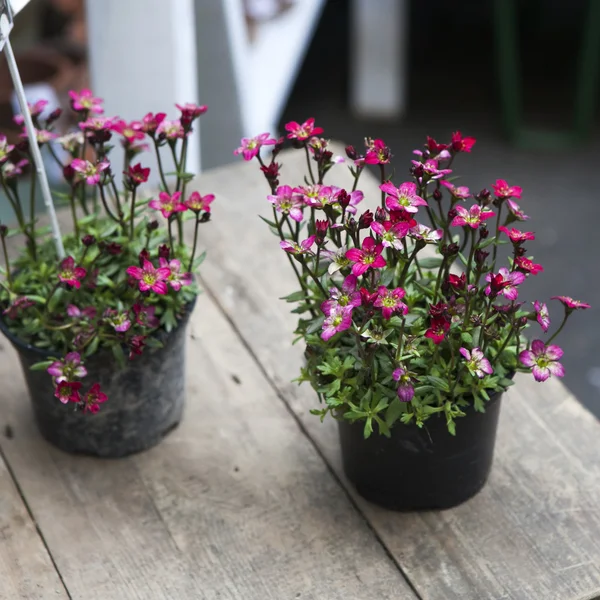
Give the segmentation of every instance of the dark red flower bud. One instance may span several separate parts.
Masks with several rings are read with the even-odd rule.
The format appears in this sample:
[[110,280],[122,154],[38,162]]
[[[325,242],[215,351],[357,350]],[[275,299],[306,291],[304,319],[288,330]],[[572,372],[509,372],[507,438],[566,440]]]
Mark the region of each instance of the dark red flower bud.
[[447,313],[448,309],[448,304],[441,302],[434,305],[430,305],[429,310],[429,314],[433,317],[439,317],[443,316]]
[[457,213],[456,209],[453,208],[448,211],[448,220],[451,221],[458,215],[458,211]]
[[170,248],[165,244],[163,244],[159,246],[158,250],[158,254],[159,258],[165,258],[163,259],[169,260],[170,254]]
[[48,126],[54,122],[59,119],[63,112],[62,108],[57,108],[53,111],[52,111],[48,117],[46,125]]
[[424,173],[424,170],[421,164],[415,166],[410,169],[411,173],[416,177],[422,177]]
[[326,220],[316,220],[315,225],[316,230],[316,234],[321,237],[323,237],[326,235],[329,228],[329,222]]
[[439,189],[435,189],[432,195],[434,200],[439,201],[441,201],[443,196],[441,191]]
[[29,140],[27,139],[23,139],[15,145],[16,149],[20,151],[20,152],[27,153],[29,150]]
[[280,166],[277,162],[273,162],[267,166],[261,166],[261,171],[265,174],[266,178],[270,180],[277,179],[279,176],[279,170]]
[[345,191],[347,190],[341,189],[337,194],[336,198],[342,208],[344,209],[348,207],[351,199],[349,194]]
[[284,137],[280,137],[274,145],[273,147],[272,154],[273,159],[278,155],[283,148],[285,140],[285,138]]
[[67,182],[71,183],[73,180],[75,175],[75,171],[74,170],[70,164],[69,164],[63,167],[63,176]]
[[491,202],[490,200],[491,192],[485,188],[484,187],[475,197],[476,201],[483,205],[483,206],[487,206]]
[[484,264],[486,260],[490,253],[480,249],[477,249],[474,256],[476,265],[480,267]]
[[456,256],[458,254],[459,250],[459,245],[456,243],[452,243],[450,244],[443,244],[441,248],[441,252],[443,256],[448,257]]
[[521,246],[516,248],[515,249],[516,256],[524,256],[526,252],[525,248]]
[[144,263],[144,261],[150,261],[150,256],[148,250],[145,248],[140,252],[139,257],[139,261],[140,267],[142,267]]
[[106,244],[104,248],[106,252],[112,255],[118,255],[122,253],[123,249],[122,245],[115,242],[111,242],[107,244]]
[[112,132],[107,129],[105,130],[97,130],[92,133],[88,134],[88,139],[92,145],[96,145],[108,142],[112,136]]
[[519,326],[521,327],[525,327],[527,324],[528,319],[526,318],[528,317],[524,316],[519,319]]
[[205,223],[210,221],[211,217],[211,213],[209,212],[204,212],[200,217],[199,222],[201,223]]
[[369,228],[374,219],[374,216],[371,210],[366,210],[359,218],[358,225],[359,229],[365,229]]
[[152,220],[147,223],[147,230],[150,232],[158,229],[159,225],[158,221],[156,220]]
[[480,239],[485,239],[488,237],[489,233],[489,231],[485,225],[480,227],[479,232]]
[[482,322],[482,319],[480,315],[474,314],[473,313],[470,318],[472,324],[476,327],[477,327],[481,326]]
[[356,160],[358,156],[356,149],[351,145],[347,145],[345,149],[346,154],[348,158],[352,160]]
[[365,287],[360,287],[360,293],[363,306],[368,306],[374,303],[378,296],[376,292],[371,294]]
[[386,221],[387,219],[387,214],[385,210],[381,207],[377,207],[375,214],[375,221],[382,223]]
[[83,245],[87,247],[91,246],[96,243],[96,238],[92,235],[87,234],[81,240]]

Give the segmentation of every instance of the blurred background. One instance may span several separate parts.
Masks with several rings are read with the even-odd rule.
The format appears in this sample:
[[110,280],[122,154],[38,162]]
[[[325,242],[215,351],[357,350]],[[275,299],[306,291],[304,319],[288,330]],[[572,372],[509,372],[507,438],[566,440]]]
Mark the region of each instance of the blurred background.
[[[566,384],[581,402],[600,417],[600,280],[599,253],[600,191],[596,171],[600,153],[598,118],[598,76],[600,72],[600,0],[465,0],[461,2],[398,0],[90,0],[20,0],[11,39],[30,100],[47,97],[66,106],[67,91],[89,86],[106,101],[107,114],[132,120],[168,107],[175,118],[174,102],[193,101],[210,105],[187,167],[206,169],[231,162],[240,137],[268,131],[281,133],[284,122],[314,117],[329,138],[361,146],[364,136],[382,138],[395,154],[396,181],[403,180],[403,163],[408,173],[412,150],[421,146],[428,134],[443,142],[456,130],[477,138],[475,149],[454,163],[455,173],[475,192],[501,178],[524,189],[520,207],[532,218],[525,228],[535,231],[537,240],[527,249],[546,270],[522,287],[521,300],[547,300],[554,325],[562,319],[562,306],[548,297],[565,294],[590,303],[593,309],[575,314],[557,342],[565,349]],[[0,62],[0,131],[14,141],[21,132],[12,121],[15,107],[10,78],[3,58]],[[0,196],[0,221],[10,219],[6,201]],[[72,125],[65,117],[59,125],[65,132]],[[50,176],[56,181],[60,174],[54,168]]]

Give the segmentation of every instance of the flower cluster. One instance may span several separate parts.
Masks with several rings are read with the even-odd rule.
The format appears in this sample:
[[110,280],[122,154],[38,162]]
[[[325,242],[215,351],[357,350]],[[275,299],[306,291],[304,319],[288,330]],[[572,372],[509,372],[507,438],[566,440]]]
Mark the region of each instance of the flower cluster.
[[[5,262],[0,271],[0,312],[3,325],[25,343],[62,357],[39,363],[36,367],[51,374],[57,399],[64,403],[73,403],[85,412],[95,413],[107,398],[99,382],[94,382],[84,394],[81,379],[88,375],[85,359],[107,347],[121,364],[141,354],[148,347],[158,347],[157,329],[173,329],[198,291],[193,274],[204,258],[196,255],[199,225],[210,221],[213,196],[188,189],[194,176],[186,171],[188,140],[196,119],[207,109],[193,104],[177,105],[180,117],[169,121],[165,113],[148,113],[139,120],[129,121],[104,115],[102,100],[86,89],[69,93],[71,106],[77,117],[77,129],[59,137],[53,130],[60,110],[42,119],[45,100],[29,106],[39,145],[46,144],[53,159],[60,165],[69,188],[66,194],[57,194],[70,209],[74,232],[61,236],[66,256],[59,256],[48,229],[37,227],[35,174],[32,170],[32,194],[25,201],[16,180],[33,161],[27,140],[13,146],[0,134],[0,184],[14,211],[17,225],[13,231],[0,223],[0,236]],[[145,193],[142,186],[150,181],[150,168],[144,166],[142,152],[152,150],[157,158],[160,188]],[[25,251],[14,260],[9,260],[5,239],[16,232],[25,236]],[[116,140],[124,150],[124,164],[111,162],[111,152]],[[184,221],[193,222],[193,244],[189,247],[184,240]],[[63,164],[53,148],[59,143],[69,156]],[[16,116],[14,121],[23,124],[23,116]]]
[[[304,185],[280,184],[280,166],[276,159],[284,143],[266,134],[244,140],[236,152],[248,160],[256,158],[269,186],[273,220],[266,222],[277,235],[299,282],[300,290],[287,297],[301,316],[296,333],[306,341],[306,364],[299,381],[311,382],[325,407],[312,412],[324,418],[329,412],[340,418],[364,422],[366,437],[376,428],[386,436],[397,422],[420,425],[437,413],[444,418],[451,433],[455,434],[455,421],[469,405],[481,412],[492,396],[508,388],[516,371],[529,371],[537,381],[563,376],[562,350],[552,342],[574,310],[590,307],[565,296],[554,297],[566,307],[562,324],[546,342],[536,339],[528,344],[523,332],[533,321],[547,334],[551,323],[547,304],[537,300],[530,309],[519,301],[520,289],[527,279],[544,271],[526,251],[525,244],[536,239],[533,232],[521,229],[529,218],[519,206],[523,189],[500,179],[477,194],[456,182],[452,167],[457,156],[471,153],[477,140],[455,131],[449,143],[439,143],[429,136],[423,149],[415,149],[408,181],[391,181],[391,150],[383,140],[366,138],[363,152],[350,145],[345,150],[354,182],[350,190],[325,184],[325,176],[336,162],[320,127],[310,118],[302,124],[293,121],[284,126],[293,147],[305,152],[308,170]],[[360,177],[369,164],[377,167],[381,195],[370,208],[360,209],[365,198],[359,187]],[[508,259],[501,259],[498,249],[505,244],[510,250]],[[263,154],[266,146],[273,146],[269,161]]]

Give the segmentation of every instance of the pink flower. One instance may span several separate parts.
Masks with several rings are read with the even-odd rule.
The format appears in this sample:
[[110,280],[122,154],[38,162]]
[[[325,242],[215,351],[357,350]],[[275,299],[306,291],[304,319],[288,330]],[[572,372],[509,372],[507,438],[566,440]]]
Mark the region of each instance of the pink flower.
[[100,181],[101,173],[107,169],[111,164],[107,161],[102,161],[96,164],[94,164],[87,160],[77,159],[73,159],[70,165],[73,170],[79,174],[79,178],[85,180],[88,185],[97,185]]
[[317,236],[313,235],[308,238],[302,241],[300,245],[293,241],[285,240],[280,241],[280,247],[290,254],[301,255],[309,253],[311,248],[315,241],[316,237]]
[[132,307],[133,312],[135,316],[136,323],[141,326],[145,327],[154,328],[158,327],[160,323],[159,319],[155,315],[156,306],[144,306],[136,302]]
[[476,138],[470,137],[463,137],[460,131],[452,133],[451,144],[452,149],[456,152],[463,152],[470,153],[472,148],[476,142]]
[[129,169],[123,173],[127,176],[130,185],[136,187],[143,183],[147,182],[150,172],[150,168],[142,168],[141,163],[137,163],[137,164],[128,168]]
[[353,275],[348,275],[343,282],[341,291],[338,287],[330,288],[330,298],[321,304],[321,310],[328,317],[334,309],[347,307],[354,308],[361,305],[361,297],[360,292],[356,291],[357,285],[357,277]]
[[514,198],[521,199],[522,188],[519,186],[509,186],[505,180],[498,179],[496,183],[492,185],[495,194],[497,198]]
[[79,289],[81,284],[80,280],[86,276],[87,272],[85,268],[75,265],[75,260],[71,255],[62,260],[59,266],[58,275],[59,280],[64,283],[70,285],[76,289]]
[[471,374],[481,379],[488,375],[493,373],[493,369],[488,359],[484,355],[480,348],[476,347],[470,353],[466,348],[462,347],[459,350],[460,354],[465,358],[467,368]]
[[166,117],[166,113],[158,113],[155,115],[152,113],[148,113],[142,118],[141,129],[142,131],[152,136],[154,135],[159,125],[163,122]]
[[120,333],[125,332],[131,327],[131,321],[128,316],[128,313],[122,312],[110,317],[108,320],[115,330],[115,331]]
[[569,312],[576,309],[587,309],[592,307],[588,304],[581,301],[572,299],[571,297],[565,296],[554,296],[550,299],[556,299],[560,301],[564,306],[566,311]]
[[174,192],[172,196],[165,192],[160,192],[158,200],[154,199],[148,202],[148,206],[153,209],[160,210],[164,218],[168,218],[175,213],[180,212],[184,212],[187,210],[187,206],[181,202],[180,203],[181,192]]
[[177,108],[181,111],[181,115],[180,119],[182,124],[187,127],[197,118],[203,114],[207,112],[208,108],[206,105],[197,105],[193,103],[187,103],[182,105],[176,104],[176,108]]
[[514,201],[510,199],[506,199],[507,205],[510,211],[518,220],[523,221],[528,220],[530,217],[525,214],[520,208],[518,204]]
[[435,180],[440,179],[446,175],[452,173],[452,169],[439,169],[439,164],[437,160],[429,159],[422,163],[416,160],[411,161],[414,166],[414,171],[420,183],[422,181],[423,175],[427,175],[430,179]]
[[327,341],[337,333],[346,330],[350,328],[352,324],[352,313],[353,307],[349,306],[344,307],[338,306],[331,310],[329,314],[323,322],[321,337],[323,340]]
[[19,314],[22,311],[34,305],[36,303],[24,296],[17,296],[9,307],[4,310],[2,314],[6,316],[11,319],[15,319]]
[[144,260],[141,268],[137,266],[131,266],[126,269],[127,274],[139,281],[139,289],[143,292],[151,290],[158,294],[166,294],[168,290],[166,281],[171,273],[170,269],[166,267],[155,268],[153,264],[148,260]]
[[[55,133],[42,129],[35,129],[36,139],[39,146],[49,142],[59,136]],[[25,128],[20,135],[21,138],[26,139],[28,138],[28,134]]]
[[495,213],[486,208],[483,208],[475,203],[468,211],[464,207],[459,205],[454,208],[458,214],[453,219],[451,223],[452,226],[468,226],[476,230],[482,222],[493,217]]
[[67,307],[67,315],[72,318],[85,319],[93,319],[96,315],[96,308],[92,306],[87,307],[83,309],[78,308],[76,305],[70,304]]
[[451,323],[443,316],[436,316],[431,319],[429,329],[425,332],[425,337],[430,338],[437,345],[441,343],[444,339],[447,333],[450,328]]
[[129,347],[130,351],[129,356],[129,360],[133,360],[134,356],[142,354],[145,343],[146,336],[142,335],[134,335],[129,341]]
[[414,396],[414,388],[412,378],[403,368],[398,368],[393,371],[392,376],[394,380],[399,382],[400,384],[397,390],[397,394],[399,399],[404,402],[410,402]]
[[58,383],[72,380],[74,378],[81,378],[87,376],[87,370],[82,363],[80,354],[76,352],[70,352],[65,356],[64,361],[54,361],[47,369],[47,373],[51,375],[55,380]]
[[509,238],[513,244],[518,245],[526,241],[531,240],[535,240],[535,236],[533,232],[522,232],[515,228],[508,229],[508,228],[504,226],[500,226],[498,229],[506,234]]
[[542,265],[534,263],[529,259],[522,256],[516,258],[514,263],[515,269],[528,274],[536,275],[544,270]]
[[392,156],[390,150],[381,139],[376,139],[370,143],[367,150],[363,161],[367,164],[388,164]]
[[104,111],[101,104],[104,100],[94,97],[90,89],[85,88],[78,92],[71,90],[68,92],[71,99],[71,105],[73,109],[78,112],[88,112],[98,114],[102,114]]
[[408,306],[401,301],[405,294],[405,291],[399,287],[392,290],[389,289],[384,286],[380,286],[377,291],[377,297],[374,302],[374,307],[381,308],[383,318],[389,320],[394,312],[400,312],[404,315],[408,313]]
[[385,201],[386,205],[389,210],[404,210],[411,213],[416,213],[418,210],[418,206],[426,206],[427,202],[417,194],[416,184],[409,182],[402,183],[398,189],[392,183],[388,181],[379,186],[381,190],[387,194]]
[[80,400],[79,390],[82,386],[81,382],[74,382],[60,381],[57,386],[55,390],[55,397],[59,399],[61,403],[66,404],[70,401],[72,402],[79,403],[81,399]]
[[162,136],[169,140],[183,139],[186,135],[181,123],[179,120],[170,121],[165,119],[158,126],[156,131],[157,135]]
[[381,237],[381,242],[384,247],[392,247],[398,250],[402,249],[402,238],[404,238],[410,228],[410,224],[405,221],[394,223],[388,220],[382,223],[377,221],[373,221],[370,226],[371,230]]
[[443,230],[441,229],[434,230],[420,223],[418,223],[409,230],[409,234],[412,238],[423,241],[427,243],[437,243],[443,236]]
[[347,191],[336,186],[331,186],[332,194],[328,199],[328,204],[336,210],[342,213],[345,207],[345,213],[356,214],[357,212],[356,206],[363,200],[364,196],[363,192],[359,190],[356,190],[349,193]]
[[485,296],[493,295],[494,297],[500,294],[510,300],[516,300],[518,297],[518,291],[516,286],[525,281],[525,275],[517,271],[509,272],[506,267],[501,267],[497,275],[489,272],[486,276],[486,280],[490,284],[484,289]]
[[91,116],[86,120],[78,124],[79,128],[87,132],[103,132],[110,131],[114,119],[112,118],[100,116]]
[[277,141],[276,139],[270,137],[270,133],[263,133],[252,138],[242,138],[240,147],[234,150],[234,155],[242,154],[244,160],[249,161],[258,155],[262,146],[274,145]]
[[119,120],[112,123],[111,130],[123,136],[128,143],[133,143],[137,140],[145,139],[145,134],[142,128],[142,123],[138,121],[133,121],[129,123],[123,120]]
[[29,161],[26,159],[21,159],[19,162],[15,163],[8,161],[5,162],[2,168],[2,176],[6,179],[10,179],[22,174],[22,169],[28,165]]
[[315,184],[308,186],[300,186],[293,189],[294,193],[298,194],[304,203],[308,206],[316,208],[322,208],[325,204],[329,203],[329,200],[333,193],[332,186],[324,186],[320,184]]
[[210,214],[211,210],[210,204],[214,201],[215,197],[213,194],[208,194],[202,197],[197,191],[193,191],[190,195],[186,201],[185,204],[189,209],[196,213],[203,211]]
[[548,331],[551,321],[550,322],[549,312],[546,304],[538,301],[536,301],[533,303],[536,314],[536,318],[541,327],[544,332]]
[[64,150],[72,154],[78,153],[80,149],[84,142],[84,136],[83,132],[79,131],[75,131],[66,134],[58,138],[57,141],[61,146]]
[[531,346],[531,350],[525,350],[520,353],[519,360],[524,366],[532,368],[532,372],[535,380],[539,382],[545,381],[552,375],[559,377],[563,377],[565,373],[564,368],[558,360],[562,357],[563,351],[558,345],[551,345],[545,346],[542,340],[537,339],[532,342]]
[[181,262],[177,259],[175,259],[168,261],[164,258],[160,258],[159,263],[161,268],[168,268],[170,272],[169,276],[167,277],[167,281],[173,290],[178,291],[180,290],[182,286],[189,286],[192,282],[192,275],[188,272],[181,273]]
[[106,394],[101,391],[100,383],[94,383],[90,388],[86,395],[84,400],[85,402],[84,412],[89,411],[94,414],[98,412],[100,408],[99,404],[106,402],[108,398]]
[[0,164],[1,164],[7,161],[11,152],[14,150],[14,145],[8,144],[6,136],[0,133]]
[[303,203],[299,195],[297,195],[291,187],[287,185],[277,187],[276,195],[270,195],[266,198],[275,206],[277,212],[288,215],[293,219],[298,222],[302,221],[303,215],[302,211]]
[[[28,103],[29,112],[32,118],[35,118],[41,115],[44,109],[48,104],[47,100],[41,99],[43,100],[39,100],[33,104]],[[13,117],[13,121],[18,125],[24,125],[24,118],[22,114]]]
[[352,273],[357,276],[362,275],[371,268],[381,268],[387,265],[386,261],[381,255],[383,248],[383,244],[376,244],[375,238],[369,237],[364,238],[361,249],[356,248],[352,248],[347,251],[345,256],[353,263],[352,269]]
[[285,124],[285,130],[289,132],[287,136],[290,139],[296,139],[303,141],[308,139],[313,136],[323,133],[324,130],[320,127],[315,127],[314,124],[315,118],[309,118],[303,123],[301,125],[293,121]]
[[445,180],[444,180],[439,183],[448,189],[453,197],[460,200],[465,200],[471,196],[470,191],[468,187],[462,186],[456,187],[451,183]]

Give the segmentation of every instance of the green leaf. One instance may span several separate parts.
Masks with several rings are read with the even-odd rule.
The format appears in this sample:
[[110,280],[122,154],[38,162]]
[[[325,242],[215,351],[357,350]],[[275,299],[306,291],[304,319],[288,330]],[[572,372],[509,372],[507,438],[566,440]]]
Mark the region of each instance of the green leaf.
[[30,368],[31,371],[43,371],[47,369],[54,361],[52,360],[47,360],[49,361],[44,361],[33,364]]
[[305,300],[306,296],[305,292],[302,290],[300,290],[293,293],[283,297],[278,298],[284,300],[289,303],[303,301],[301,300]]
[[462,332],[461,335],[461,340],[465,343],[471,345],[473,344],[473,340],[471,334],[467,332]]
[[444,258],[438,257],[426,257],[418,260],[419,264],[421,268],[430,269],[434,269],[440,267]]
[[112,344],[112,353],[120,367],[120,368],[124,368],[126,364],[126,360],[124,352],[122,346],[118,343]]
[[271,227],[276,230],[277,230],[277,224],[272,221],[269,220],[260,215],[259,214],[259,218]]
[[372,420],[369,416],[365,422],[364,430],[363,435],[364,435],[364,439],[368,439],[373,432],[372,421]]
[[401,414],[405,411],[406,405],[397,398],[395,398],[389,405],[387,409],[385,417],[386,423],[390,427],[397,421]]
[[395,267],[389,267],[383,271],[380,281],[378,285],[384,286],[387,287],[392,281],[394,277],[395,271]]
[[448,393],[451,392],[447,381],[438,377],[430,375],[425,375],[424,379],[430,382],[436,388]]
[[98,349],[99,345],[100,339],[97,335],[94,338],[85,349],[85,356],[87,357],[92,355],[95,354]]

